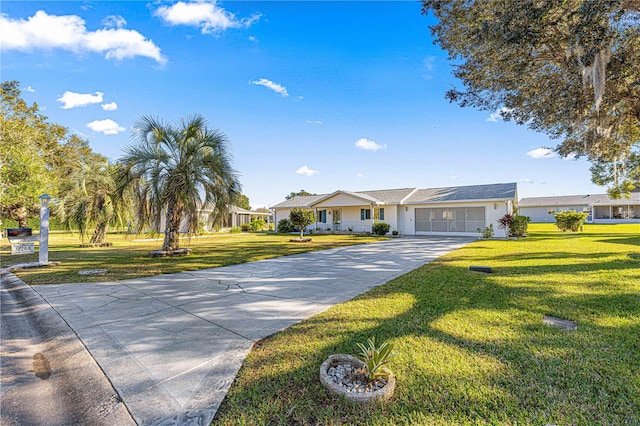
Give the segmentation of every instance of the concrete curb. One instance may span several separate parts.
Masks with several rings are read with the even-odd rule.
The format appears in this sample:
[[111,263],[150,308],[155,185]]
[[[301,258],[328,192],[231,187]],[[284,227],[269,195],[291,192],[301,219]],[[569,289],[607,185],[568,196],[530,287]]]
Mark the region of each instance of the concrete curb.
[[42,424],[43,419],[50,425],[87,424],[103,426],[136,424],[109,380],[74,332],[53,307],[33,288],[5,269],[0,269],[0,279],[3,296],[3,321],[2,334],[3,350],[1,363],[3,372],[1,396],[2,406],[0,421],[3,425],[15,425]]

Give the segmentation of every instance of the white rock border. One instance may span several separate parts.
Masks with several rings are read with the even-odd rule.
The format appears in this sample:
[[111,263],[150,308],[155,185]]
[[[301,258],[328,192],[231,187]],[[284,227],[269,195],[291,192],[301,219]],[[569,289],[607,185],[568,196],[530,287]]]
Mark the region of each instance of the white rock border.
[[91,269],[89,270],[82,270],[77,273],[80,275],[89,276],[102,275],[106,275],[108,271],[107,269]]
[[355,393],[349,392],[344,388],[336,383],[328,374],[328,370],[333,366],[340,364],[350,363],[360,369],[363,365],[362,361],[351,355],[343,354],[333,354],[328,357],[321,366],[319,375],[321,383],[331,392],[335,394],[344,396],[348,401],[359,403],[367,403],[377,401],[384,401],[390,399],[394,392],[396,385],[396,380],[394,375],[389,375],[387,383],[383,388],[370,392]]

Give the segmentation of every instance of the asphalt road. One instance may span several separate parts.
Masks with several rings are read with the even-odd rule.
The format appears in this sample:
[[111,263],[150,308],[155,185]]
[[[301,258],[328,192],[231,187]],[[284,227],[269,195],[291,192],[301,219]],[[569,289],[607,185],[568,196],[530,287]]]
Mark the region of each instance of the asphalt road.
[[5,426],[53,425],[135,425],[134,421],[106,376],[68,325],[38,294],[6,270],[0,270],[0,343],[0,425]]

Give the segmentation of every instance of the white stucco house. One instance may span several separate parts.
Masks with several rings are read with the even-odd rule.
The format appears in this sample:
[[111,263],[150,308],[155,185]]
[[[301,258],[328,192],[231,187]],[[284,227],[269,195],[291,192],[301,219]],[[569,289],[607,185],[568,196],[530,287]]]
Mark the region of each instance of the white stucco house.
[[583,211],[589,214],[587,222],[604,224],[609,223],[640,223],[640,192],[631,192],[630,198],[613,199],[606,194],[540,197],[524,198],[518,202],[519,214],[529,216],[532,222],[541,223],[555,223],[554,213],[568,210]]
[[[222,218],[220,225],[221,229],[228,229],[250,223],[253,217],[264,219],[266,223],[272,223],[272,212],[263,212],[248,210],[233,205],[229,205],[226,212]],[[207,203],[198,210],[199,223],[202,223],[205,231],[213,231],[209,224],[209,218],[213,211],[213,205]],[[157,232],[164,232],[165,228],[166,218],[163,211]],[[181,233],[188,233],[187,217],[183,217],[180,229]]]
[[390,231],[396,230],[402,235],[427,235],[480,236],[484,228],[492,224],[496,231],[496,237],[501,235],[497,227],[499,218],[508,213],[512,214],[517,200],[517,183],[512,183],[422,189],[412,188],[366,191],[349,191],[339,190],[329,194],[306,196],[298,196],[271,206],[275,223],[289,216],[291,209],[295,207],[310,208],[316,211],[317,222],[309,226],[307,230],[321,230],[371,232],[374,221],[382,221],[390,224]]

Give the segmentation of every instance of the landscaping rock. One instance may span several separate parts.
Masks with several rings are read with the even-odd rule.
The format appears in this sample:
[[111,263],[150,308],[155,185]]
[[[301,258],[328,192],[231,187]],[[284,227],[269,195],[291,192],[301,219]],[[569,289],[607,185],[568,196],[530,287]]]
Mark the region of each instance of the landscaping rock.
[[99,247],[112,247],[113,245],[114,244],[110,242],[106,242],[104,243],[84,243],[79,245],[80,248]]
[[167,251],[157,250],[150,252],[149,252],[148,256],[151,257],[165,257],[180,256],[184,256],[190,254],[193,250],[189,248],[181,248],[183,249],[179,249],[171,251]]
[[109,271],[106,269],[93,269],[89,270],[82,270],[78,272],[79,275],[92,276],[104,275]]
[[60,264],[60,262],[50,262],[46,263],[34,262],[28,262],[26,263],[21,263],[10,265],[5,268],[9,270],[9,272],[11,272],[16,271],[21,269],[25,269],[41,267],[50,266],[55,266]]
[[554,327],[559,328],[566,330],[573,331],[577,330],[578,325],[577,322],[569,320],[565,320],[550,316],[543,316],[543,323]]

